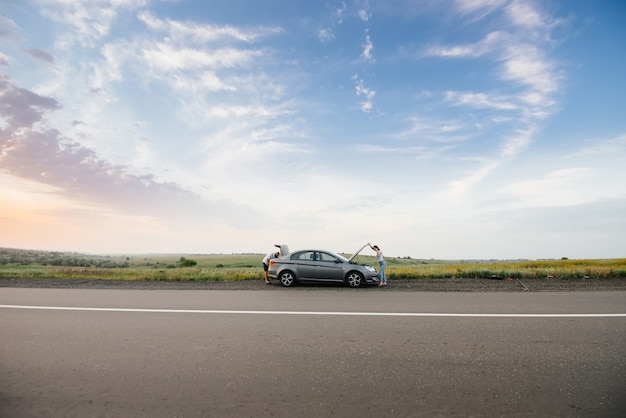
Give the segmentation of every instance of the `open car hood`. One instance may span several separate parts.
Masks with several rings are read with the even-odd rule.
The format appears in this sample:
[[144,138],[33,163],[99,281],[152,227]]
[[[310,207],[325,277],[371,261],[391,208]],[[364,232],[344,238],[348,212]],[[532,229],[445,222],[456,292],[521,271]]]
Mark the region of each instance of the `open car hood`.
[[349,259],[350,262],[352,262],[355,257],[366,247],[370,244],[368,243],[367,243],[364,245],[352,255]]

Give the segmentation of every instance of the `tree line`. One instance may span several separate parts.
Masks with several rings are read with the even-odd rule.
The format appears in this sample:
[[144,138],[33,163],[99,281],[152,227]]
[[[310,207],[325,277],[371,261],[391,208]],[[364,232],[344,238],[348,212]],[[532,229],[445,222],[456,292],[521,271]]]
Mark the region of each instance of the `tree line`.
[[88,255],[71,252],[64,252],[0,248],[0,265],[19,265],[23,266],[34,265],[72,267],[89,267],[112,268],[121,268],[130,267],[129,257],[122,257],[118,260],[114,259],[110,256],[100,256]]

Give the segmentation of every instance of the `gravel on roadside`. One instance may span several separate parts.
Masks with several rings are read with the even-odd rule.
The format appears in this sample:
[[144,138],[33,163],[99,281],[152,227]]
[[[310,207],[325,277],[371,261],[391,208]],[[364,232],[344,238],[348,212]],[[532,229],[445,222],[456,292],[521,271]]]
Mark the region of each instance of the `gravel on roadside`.
[[[474,279],[451,278],[447,279],[412,279],[390,280],[388,286],[381,288],[374,286],[367,286],[358,290],[377,291],[427,291],[450,292],[506,292],[529,291],[597,291],[626,290],[626,279],[581,279],[577,280],[543,279],[522,280],[514,279]],[[270,285],[265,285],[262,280],[220,281],[124,281],[100,279],[96,280],[66,279],[26,279],[16,278],[12,279],[0,278],[0,288],[51,288],[70,289],[74,288],[89,289],[134,289],[157,290],[239,290],[290,291],[274,282]],[[345,289],[349,291],[353,291],[345,286],[333,285],[298,285],[297,287],[306,290],[318,290],[322,289],[331,290]]]

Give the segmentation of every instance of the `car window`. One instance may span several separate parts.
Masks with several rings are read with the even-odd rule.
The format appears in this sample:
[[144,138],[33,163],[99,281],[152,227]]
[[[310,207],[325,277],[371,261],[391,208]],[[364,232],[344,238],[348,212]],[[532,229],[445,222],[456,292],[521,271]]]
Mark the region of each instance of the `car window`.
[[334,262],[338,259],[330,254],[322,252],[319,252],[319,261],[326,262]]
[[291,260],[302,261],[314,261],[315,259],[315,253],[312,251],[305,251],[303,252],[295,253],[291,256]]

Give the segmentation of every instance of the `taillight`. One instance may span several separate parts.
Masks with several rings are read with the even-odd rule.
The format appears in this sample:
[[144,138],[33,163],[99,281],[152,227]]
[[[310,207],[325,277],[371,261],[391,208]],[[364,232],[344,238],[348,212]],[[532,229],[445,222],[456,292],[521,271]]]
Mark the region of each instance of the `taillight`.
[[270,260],[270,266],[272,266],[275,262],[275,260]]

